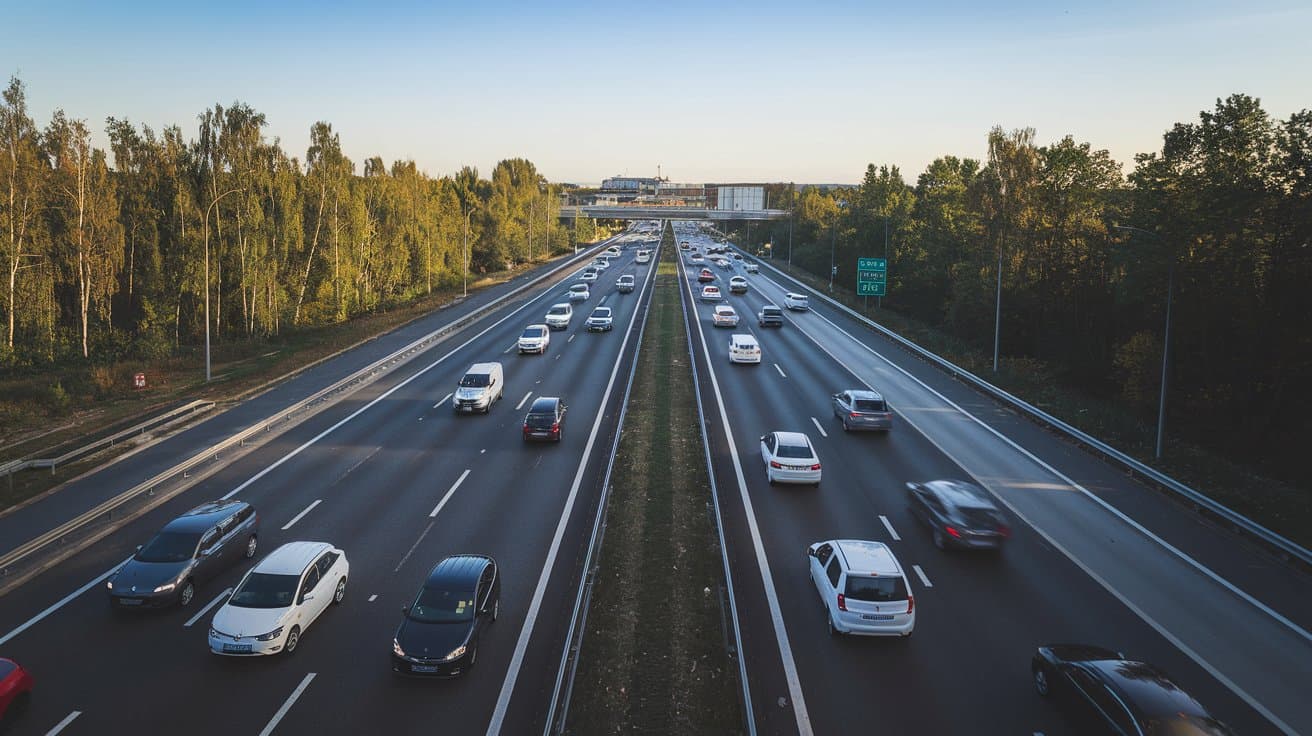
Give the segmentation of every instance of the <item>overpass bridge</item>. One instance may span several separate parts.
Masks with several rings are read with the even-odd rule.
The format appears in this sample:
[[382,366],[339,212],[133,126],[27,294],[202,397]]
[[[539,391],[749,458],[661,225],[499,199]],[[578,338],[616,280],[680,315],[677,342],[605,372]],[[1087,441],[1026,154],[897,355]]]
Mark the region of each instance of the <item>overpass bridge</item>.
[[773,209],[745,210],[733,210],[698,207],[617,205],[580,205],[571,207],[561,207],[559,216],[568,220],[583,217],[595,219],[648,220],[700,220],[723,221],[759,221],[787,219],[789,210]]

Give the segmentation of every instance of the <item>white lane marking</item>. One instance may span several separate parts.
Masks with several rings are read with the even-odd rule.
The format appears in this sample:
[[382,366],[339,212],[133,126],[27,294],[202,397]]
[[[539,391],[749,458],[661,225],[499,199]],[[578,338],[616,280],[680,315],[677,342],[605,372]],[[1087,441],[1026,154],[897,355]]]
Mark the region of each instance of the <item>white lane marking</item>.
[[778,372],[783,378],[787,378],[787,376],[780,366],[776,362],[774,366]]
[[523,398],[515,407],[516,411],[520,410],[522,407],[532,395],[533,391],[529,391]]
[[184,623],[184,627],[190,627],[224,599],[233,592],[233,588],[227,588]]
[[[800,736],[811,736],[813,732],[800,683],[800,679],[789,641],[777,593],[747,486],[740,459],[713,364],[701,320],[694,320],[714,393],[716,397],[720,419],[723,427],[733,463],[738,486],[767,601]],[[693,299],[691,282],[686,282],[689,299]]]
[[55,603],[0,638],[0,645],[3,645],[24,631],[50,615],[69,602],[87,591],[103,582],[113,574],[124,564],[133,558],[129,557],[122,562],[118,563],[105,572]]
[[305,516],[312,510],[322,502],[322,499],[317,499],[308,506],[308,507],[298,514],[280,529],[286,531]]
[[[575,475],[531,601],[487,731],[487,736],[499,736],[531,636],[533,632],[548,582],[583,479],[584,473],[597,437],[604,412],[598,411]],[[616,359],[600,404],[603,408],[608,404],[622,360]],[[622,346],[627,344],[632,334],[638,312],[636,308],[627,326]],[[649,287],[656,269],[650,269],[643,283],[641,294]]]
[[[851,340],[977,424],[1015,450],[1069,485],[1162,547],[1306,639],[1312,640],[1312,634],[1229,582],[1164,540],[992,427],[869,346],[858,340],[824,316],[812,312]],[[1187,656],[1284,732],[1291,734],[1297,732],[1251,695],[1114,587],[1001,496],[993,494],[1012,512],[1096,582]],[[980,485],[987,488],[986,484],[934,438],[904,414],[903,418],[942,453],[964,470]],[[837,362],[860,380],[858,374],[807,332],[807,337]]]
[[457,489],[471,473],[471,469],[465,469],[463,472],[442,498],[430,514],[430,518],[435,518]]
[[609,295],[606,295],[601,298],[598,303],[598,306],[603,305],[606,299]]
[[394,573],[399,572],[400,569],[417,548],[436,523],[435,520],[430,520],[430,522],[423,532],[419,536],[416,541],[403,557],[394,569]]
[[46,736],[55,736],[61,732],[66,727],[74,721],[81,713],[81,711],[74,710],[72,712],[46,733]]
[[367,600],[367,602],[373,602],[378,598],[378,594],[372,594]]
[[828,437],[827,433],[819,421],[819,420],[814,417],[810,417],[812,421],[820,433],[822,437]]
[[440,401],[433,405],[434,409],[438,408],[445,404],[453,395],[453,393],[449,393],[440,400]]
[[311,672],[306,675],[301,682],[282,705],[262,731],[260,732],[260,736],[270,736],[278,724],[315,677],[316,673]]
[[901,541],[900,537],[894,529],[889,519],[885,515],[880,515],[879,518],[894,541]]
[[577,333],[573,334],[571,334],[569,338],[568,338],[566,343],[571,342],[575,339]]
[[503,351],[503,354],[507,354],[514,350],[518,347],[518,340],[509,347]]
[[924,572],[919,565],[913,565],[913,569],[916,573],[924,587],[928,588],[932,588],[933,586]]

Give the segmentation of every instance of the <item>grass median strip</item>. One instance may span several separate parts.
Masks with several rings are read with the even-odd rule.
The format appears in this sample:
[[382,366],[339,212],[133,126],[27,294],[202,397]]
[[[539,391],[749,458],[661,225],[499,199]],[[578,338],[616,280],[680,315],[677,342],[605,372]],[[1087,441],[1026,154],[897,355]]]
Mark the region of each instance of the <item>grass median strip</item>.
[[603,542],[566,725],[568,733],[740,733],[743,729],[737,664],[727,652],[722,592],[724,580],[716,533],[708,509],[710,486],[705,467],[675,263],[677,249],[668,235],[656,280],[641,356],[653,356],[640,362],[616,459]]

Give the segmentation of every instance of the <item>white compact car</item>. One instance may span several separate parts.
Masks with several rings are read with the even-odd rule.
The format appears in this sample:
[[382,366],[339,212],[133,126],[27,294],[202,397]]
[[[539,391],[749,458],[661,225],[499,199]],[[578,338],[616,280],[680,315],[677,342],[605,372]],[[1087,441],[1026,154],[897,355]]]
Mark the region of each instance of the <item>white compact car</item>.
[[759,268],[757,264],[753,262],[747,262],[744,266],[744,270],[748,273],[754,274],[759,272]]
[[734,308],[728,305],[719,305],[715,307],[713,314],[713,325],[716,327],[736,327],[739,321],[739,317]]
[[915,601],[903,569],[887,545],[879,542],[854,540],[832,540],[811,545],[807,552],[810,575],[826,609],[828,630],[831,635],[846,634],[909,637],[915,625]]
[[761,349],[754,336],[750,334],[733,334],[731,338],[729,348],[729,359],[731,363],[760,363],[762,359]]
[[703,286],[700,297],[702,301],[719,301],[722,297],[721,293],[718,287],[711,285]]
[[209,646],[213,653],[232,656],[255,656],[294,652],[303,634],[330,604],[340,604],[344,597],[350,567],[342,550],[322,542],[298,541],[282,545],[263,559],[248,572],[213,618],[208,634]]
[[588,285],[583,283],[579,283],[571,286],[566,296],[570,302],[579,301],[587,301],[590,297],[590,291]]
[[549,328],[562,330],[568,328],[572,315],[572,305],[568,303],[558,303],[551,306],[547,314],[545,315],[544,322]]
[[550,339],[550,329],[544,324],[535,324],[527,326],[518,341],[518,350],[519,354],[528,353],[535,353],[544,354],[549,345]]
[[604,258],[595,258],[590,265],[590,268],[595,269],[598,271],[605,271],[609,266],[609,261]]
[[641,264],[649,263],[651,259],[651,251],[647,250],[639,250],[636,255],[636,263]]
[[784,483],[809,484],[817,486],[821,483],[822,470],[820,461],[807,435],[799,432],[773,432],[761,437],[760,446],[769,484]]
[[598,277],[598,270],[593,267],[591,267],[582,273],[580,277],[581,281],[590,284],[596,281]]
[[784,306],[790,310],[799,311],[805,311],[809,310],[809,301],[807,295],[796,293],[790,293],[785,294]]

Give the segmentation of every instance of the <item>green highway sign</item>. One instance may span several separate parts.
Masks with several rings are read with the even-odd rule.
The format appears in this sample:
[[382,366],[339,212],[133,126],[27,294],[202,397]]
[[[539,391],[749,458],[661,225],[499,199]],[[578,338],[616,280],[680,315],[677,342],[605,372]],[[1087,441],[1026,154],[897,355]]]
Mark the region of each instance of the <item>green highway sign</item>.
[[887,279],[887,260],[883,258],[859,258],[857,266],[858,270],[857,296],[876,296],[881,297],[886,295]]

